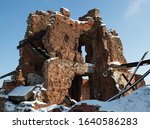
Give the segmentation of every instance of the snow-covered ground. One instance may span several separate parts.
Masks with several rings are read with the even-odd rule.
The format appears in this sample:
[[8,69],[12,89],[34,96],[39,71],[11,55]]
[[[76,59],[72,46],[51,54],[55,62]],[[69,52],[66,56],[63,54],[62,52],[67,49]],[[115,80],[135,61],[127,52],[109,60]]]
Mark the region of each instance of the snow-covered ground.
[[[120,98],[120,99],[109,102],[105,102],[94,100],[86,100],[78,102],[76,105],[79,105],[83,103],[87,103],[89,105],[96,105],[100,107],[99,110],[102,111],[106,111],[123,112],[150,112],[150,86],[144,86],[146,87],[142,87],[135,91],[131,94],[125,97]],[[74,107],[73,105],[72,109]]]
[[[120,98],[120,99],[109,102],[104,102],[96,100],[87,100],[81,101],[76,104],[70,108],[68,108],[62,105],[55,105],[55,104],[44,108],[38,109],[40,110],[36,110],[34,109],[34,105],[35,101],[37,104],[37,100],[33,101],[28,101],[22,102],[18,105],[8,101],[8,102],[5,103],[5,111],[22,111],[30,109],[30,111],[39,112],[46,112],[60,107],[64,112],[71,110],[74,106],[79,105],[80,105],[83,103],[87,103],[87,105],[93,105],[98,106],[100,111],[123,112],[150,112],[150,86],[144,86],[135,91],[131,94],[125,97]],[[42,104],[46,104],[44,103],[39,103]],[[20,109],[22,110],[19,110]]]

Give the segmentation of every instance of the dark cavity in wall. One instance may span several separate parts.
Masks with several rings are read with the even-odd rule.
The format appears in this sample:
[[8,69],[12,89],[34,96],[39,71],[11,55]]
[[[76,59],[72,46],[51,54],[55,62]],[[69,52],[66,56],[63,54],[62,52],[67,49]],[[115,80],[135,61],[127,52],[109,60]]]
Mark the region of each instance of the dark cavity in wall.
[[82,76],[75,76],[72,82],[72,84],[69,90],[69,94],[73,100],[74,98],[76,101],[80,101],[81,92],[82,82]]

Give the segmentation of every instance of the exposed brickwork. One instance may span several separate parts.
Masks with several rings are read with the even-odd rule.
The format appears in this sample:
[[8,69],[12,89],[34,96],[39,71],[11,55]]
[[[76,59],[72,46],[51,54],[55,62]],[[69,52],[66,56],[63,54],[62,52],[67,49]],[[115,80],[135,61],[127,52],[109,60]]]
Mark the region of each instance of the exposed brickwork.
[[4,110],[4,106],[5,102],[9,99],[3,98],[5,97],[0,97],[0,112],[3,112]]
[[13,80],[4,81],[3,83],[2,90],[3,88],[6,95],[8,93],[16,87],[21,85],[25,85],[25,80],[22,74],[22,70],[19,70],[17,74],[16,72],[15,78],[13,78]]
[[[37,11],[29,15],[27,22],[28,24],[27,29],[24,40],[19,43],[24,46],[20,47],[19,48],[20,55],[19,64],[16,71],[22,70],[20,74],[15,74],[16,77],[10,82],[5,83],[3,87],[7,93],[17,86],[22,85],[35,85],[39,83],[45,82],[44,87],[46,88],[46,92],[41,98],[50,105],[53,104],[57,104],[61,103],[66,95],[70,94],[71,98],[78,101],[86,99],[95,99],[105,101],[107,100],[119,92],[119,90],[123,88],[127,82],[120,76],[123,72],[128,78],[132,75],[129,69],[110,69],[110,63],[113,62],[127,63],[123,53],[123,49],[121,40],[118,34],[115,30],[107,30],[106,26],[103,22],[98,9],[94,9],[90,10],[87,14],[79,18],[79,21],[70,18],[71,14],[69,10],[61,7],[60,12],[46,11]],[[81,104],[83,106],[76,106],[74,111],[78,110],[85,111],[97,111],[97,107],[90,105]],[[83,53],[81,47],[85,45],[85,50],[87,54],[84,61],[82,54]],[[132,83],[136,81],[141,75],[136,75],[132,82]],[[82,80],[82,76],[88,76],[90,80]],[[136,87],[137,89],[140,85],[144,85],[144,81]],[[89,66],[85,63],[91,63],[93,66]],[[46,57],[41,54],[41,52],[46,54]],[[40,36],[36,37],[37,34],[40,34]],[[127,94],[133,91],[131,90]],[[23,43],[26,42],[25,46]]]
[[[87,14],[79,18],[80,21],[76,21],[70,18],[71,13],[66,8],[61,8],[60,12],[46,11],[48,12],[38,11],[29,15],[28,22],[27,32],[25,37],[28,37],[44,29],[46,30],[46,34],[39,39],[34,41],[33,44],[47,51],[50,58],[58,58],[57,60],[53,60],[48,62],[33,50],[31,45],[28,45],[20,49],[20,55],[21,55],[19,67],[23,68],[23,74],[26,79],[29,73],[33,73],[45,77],[45,87],[47,88],[46,95],[46,102],[52,103],[61,103],[64,97],[69,93],[68,90],[69,90],[73,98],[77,100],[84,99],[96,99],[105,101],[111,97],[119,92],[119,90],[116,86],[116,82],[121,86],[125,85],[126,81],[119,82],[120,76],[113,76],[117,71],[108,71],[110,62],[117,61],[121,63],[126,63],[126,60],[123,54],[123,50],[122,43],[117,32],[114,30],[107,30],[106,26],[103,22],[98,9],[94,9],[90,10]],[[91,63],[95,65],[95,70],[93,74],[89,74],[89,87],[83,87],[78,76],[84,75],[88,71],[84,65],[84,60],[82,56],[81,50],[81,46],[85,46],[86,52],[87,52],[86,61],[87,63]],[[130,76],[130,72],[126,69],[125,71],[124,69],[119,71],[120,73],[123,72]],[[76,70],[76,65],[78,65]],[[85,92],[87,93],[85,96]],[[76,80],[77,82],[73,81]]]
[[83,79],[82,81],[81,94],[80,100],[89,100],[90,98],[90,91],[89,80],[87,79]]
[[58,58],[55,59],[46,61],[44,65],[44,77],[47,78],[45,85],[46,90],[47,89],[46,93],[47,97],[46,101],[49,103],[53,104],[56,103],[60,103],[68,93],[68,89],[70,88],[72,84],[72,80],[73,80],[76,74],[81,75],[86,73],[86,71],[87,67],[83,64],[78,63],[74,64],[72,61],[66,60],[62,60]]
[[16,83],[16,81],[10,81],[12,82],[8,81],[5,81],[3,84],[3,88],[6,94],[10,92],[12,90],[17,86]]
[[89,105],[85,104],[87,103],[83,103],[80,105],[76,105],[72,108],[71,109],[69,112],[99,112],[99,106]]

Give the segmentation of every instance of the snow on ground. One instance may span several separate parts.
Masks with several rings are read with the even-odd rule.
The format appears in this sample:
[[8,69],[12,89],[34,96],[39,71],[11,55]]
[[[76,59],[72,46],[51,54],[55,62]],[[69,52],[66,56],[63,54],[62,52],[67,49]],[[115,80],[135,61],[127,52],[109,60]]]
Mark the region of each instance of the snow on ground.
[[68,111],[72,108],[77,105],[81,105],[83,103],[87,103],[87,105],[93,105],[98,106],[100,111],[104,111],[123,112],[150,112],[150,86],[144,86],[135,91],[131,94],[125,97],[120,98],[120,99],[109,102],[104,102],[96,100],[87,100],[81,101],[76,104],[70,108],[68,108],[62,105],[54,105],[56,104],[37,110],[34,109],[35,103],[43,104],[45,105],[46,103],[41,102],[37,100],[33,101],[26,101],[22,102],[19,104],[15,104],[11,102],[7,101],[5,104],[5,111],[23,111],[40,112],[47,112],[52,110],[55,109],[59,108],[60,109],[64,112]]
[[[83,103],[87,103],[89,105],[93,105],[97,106],[96,105],[100,107],[99,110],[102,111],[106,111],[123,112],[150,112],[150,86],[144,86],[146,87],[142,87],[135,91],[131,94],[125,97],[120,98],[120,99],[109,102],[105,102],[94,100],[86,100],[78,102],[76,105],[81,105]],[[73,105],[72,109],[74,107]]]
[[51,111],[55,109],[60,109],[64,112],[68,110],[70,108],[68,108],[63,105],[57,105],[56,104],[43,108],[42,108],[37,111],[42,112],[46,112]]
[[0,98],[4,98],[8,99],[8,96],[6,95],[0,94]]
[[[9,112],[27,112],[25,111],[32,112],[38,112],[38,110],[36,110],[34,109],[35,105],[36,104],[45,105],[47,104],[36,100],[34,101],[24,101],[19,104],[15,104],[12,102],[8,101],[5,103],[5,107],[4,111]],[[39,110],[40,113],[42,111],[40,110]]]
[[4,111],[7,112],[14,112],[16,109],[17,105],[9,101],[7,101],[4,106]]

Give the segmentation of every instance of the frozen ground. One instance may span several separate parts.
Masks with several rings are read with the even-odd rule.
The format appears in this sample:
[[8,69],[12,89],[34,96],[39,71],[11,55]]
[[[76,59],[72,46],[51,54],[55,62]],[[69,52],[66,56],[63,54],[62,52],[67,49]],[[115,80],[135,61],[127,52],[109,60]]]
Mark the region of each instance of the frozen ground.
[[101,111],[106,111],[123,112],[150,112],[150,86],[144,86],[146,87],[142,87],[135,91],[131,94],[125,97],[120,98],[120,99],[109,102],[103,102],[95,100],[87,100],[78,102],[76,105],[80,105],[82,103],[87,103],[89,105],[97,105],[101,108],[98,109]]
[[87,103],[87,105],[93,105],[98,106],[100,111],[117,112],[150,112],[150,86],[144,86],[135,91],[131,94],[125,97],[123,97],[119,99],[109,102],[104,102],[96,100],[87,100],[81,101],[76,104],[70,108],[68,108],[62,105],[56,105],[56,104],[37,110],[34,109],[34,104],[38,102],[40,102],[40,104],[44,104],[46,103],[42,103],[36,99],[35,101],[28,101],[22,102],[18,105],[14,104],[13,103],[8,101],[8,102],[5,103],[5,111],[22,111],[27,110],[37,112],[46,112],[60,107],[62,111],[68,111],[76,105],[80,105],[83,103]]

